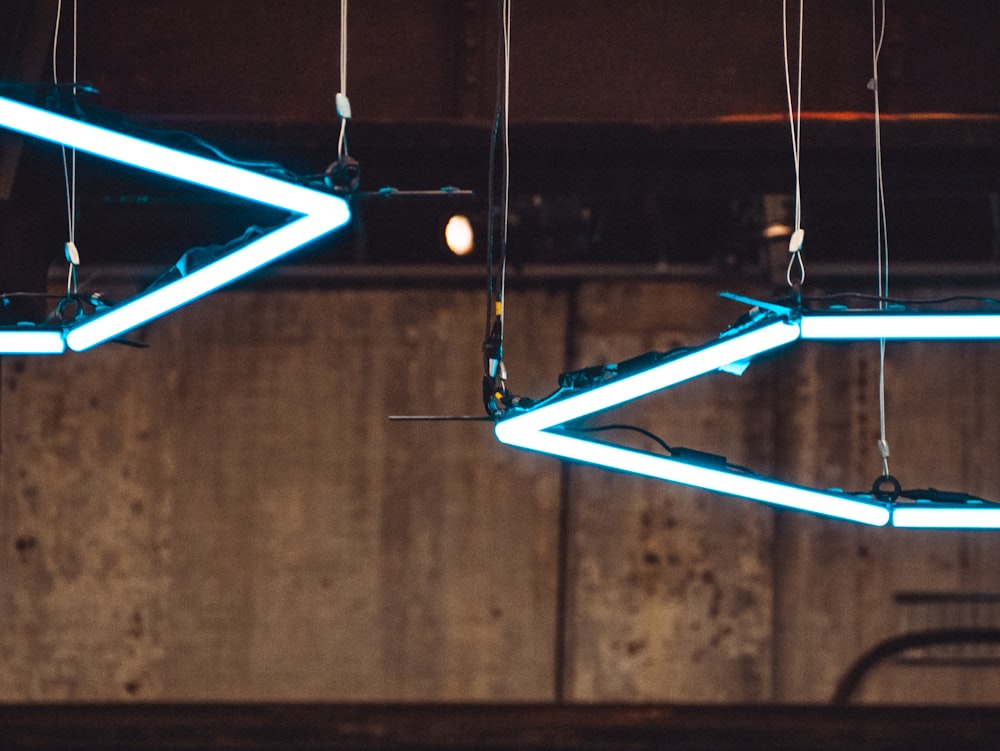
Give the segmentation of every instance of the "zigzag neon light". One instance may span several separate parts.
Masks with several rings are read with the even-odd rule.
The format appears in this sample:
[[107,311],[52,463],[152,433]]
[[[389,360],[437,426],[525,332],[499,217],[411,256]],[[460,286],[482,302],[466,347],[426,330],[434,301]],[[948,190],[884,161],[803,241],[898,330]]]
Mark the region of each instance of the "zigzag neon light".
[[795,311],[768,306],[773,313],[762,314],[760,323],[656,364],[636,374],[615,378],[596,386],[553,398],[525,410],[514,409],[495,423],[495,434],[502,443],[559,457],[785,507],[876,526],[983,529],[1000,527],[1000,508],[980,505],[900,504],[888,503],[863,495],[803,487],[732,469],[712,467],[590,439],[565,428],[568,423],[801,340],[940,339],[1000,339],[1000,314],[964,313],[931,314],[925,313],[826,311]]
[[[289,223],[174,281],[148,290],[107,311],[82,318],[62,331],[66,346],[77,351],[82,351],[113,338],[184,305],[282,257],[294,250],[345,225],[351,216],[347,202],[342,198],[234,166],[155,144],[0,96],[0,126],[150,172],[288,211],[299,216]],[[53,353],[58,351],[50,332],[11,329],[3,331],[0,347],[1,352],[30,351],[29,336],[47,334],[41,341],[52,346]]]

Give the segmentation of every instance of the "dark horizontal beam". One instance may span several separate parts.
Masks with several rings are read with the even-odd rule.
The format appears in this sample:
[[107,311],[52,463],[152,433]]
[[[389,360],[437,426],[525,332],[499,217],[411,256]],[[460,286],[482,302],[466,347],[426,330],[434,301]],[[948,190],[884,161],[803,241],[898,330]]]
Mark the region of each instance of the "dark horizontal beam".
[[[485,267],[463,263],[391,264],[380,265],[294,264],[277,263],[236,284],[239,288],[260,289],[282,288],[403,287],[480,287],[487,281]],[[711,266],[684,264],[661,266],[650,264],[566,264],[515,264],[507,269],[507,282],[513,286],[539,286],[562,287],[588,282],[637,281],[701,281],[725,285],[727,279]],[[981,289],[1000,285],[1000,263],[898,263],[893,266],[893,285],[899,289],[938,287]],[[121,264],[117,265],[96,265],[80,272],[83,285],[148,285],[166,270],[161,266]],[[809,264],[809,280],[825,290],[870,283],[878,269],[872,264]],[[50,269],[49,286],[57,286],[66,280],[63,268]],[[767,281],[763,276],[743,273],[733,277],[734,282]]]
[[[762,236],[768,224],[788,224],[794,178],[787,125],[780,117],[756,116],[658,125],[581,123],[519,125],[512,129],[510,265],[523,266],[637,267],[648,273],[684,274],[688,266],[721,277],[736,273],[783,280],[787,252]],[[475,195],[357,200],[353,227],[298,254],[286,265],[353,266],[445,264],[479,267],[484,259],[489,129],[451,122],[378,124],[352,123],[351,152],[361,163],[362,190],[436,191],[447,185],[467,189]],[[961,267],[1000,263],[1000,116],[889,118],[883,132],[889,220],[894,276],[908,263],[938,263],[936,274],[969,275]],[[90,158],[80,158],[78,244],[85,266],[130,264],[167,266],[189,247],[226,243],[252,224],[276,223],[283,218],[208,191],[199,191]],[[811,280],[824,264],[841,279],[875,259],[872,123],[864,117],[832,114],[810,118],[803,148],[805,255]],[[59,228],[65,225],[65,197],[58,149],[34,143],[21,164],[21,191],[11,216],[0,215],[0,233],[10,238],[12,264],[0,264],[7,290],[41,290],[44,269],[61,263]],[[240,159],[275,160],[300,175],[321,174],[336,153],[336,129],[320,124],[168,119],[145,119],[147,127],[194,132]],[[477,249],[472,257],[456,260],[444,247],[442,229],[449,215],[469,212],[478,230]],[[174,134],[161,136],[180,148],[198,150],[194,141]],[[329,274],[343,280],[362,271],[337,269]],[[767,213],[775,200],[788,204],[773,217]]]
[[152,751],[194,751],[198,749],[268,749],[286,751],[303,749],[492,750],[519,749],[658,750],[695,751],[755,748],[809,751],[875,750],[879,751],[993,747],[1000,734],[1000,711],[988,708],[753,706],[597,705],[452,705],[196,704],[66,704],[0,706],[0,746],[7,750],[60,751],[148,749]]

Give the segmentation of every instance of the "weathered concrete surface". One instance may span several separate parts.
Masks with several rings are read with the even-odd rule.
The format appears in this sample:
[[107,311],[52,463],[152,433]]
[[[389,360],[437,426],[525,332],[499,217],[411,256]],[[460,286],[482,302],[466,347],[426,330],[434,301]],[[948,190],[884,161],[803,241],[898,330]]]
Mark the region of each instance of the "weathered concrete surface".
[[[633,478],[590,468],[574,468],[570,478],[573,606],[568,613],[572,698],[591,700],[674,700],[720,702],[758,701],[771,695],[771,511],[754,505],[656,481]],[[654,350],[660,351],[707,342],[742,312],[740,306],[717,300],[706,286],[625,284],[594,286],[583,291],[578,302],[577,365],[616,361]],[[594,424],[621,422],[652,430],[670,444],[728,455],[734,463],[768,464],[770,424],[766,413],[754,405],[768,404],[769,381],[749,373],[741,379],[716,373],[644,399],[608,417],[595,418]],[[634,443],[627,433],[616,432],[613,439]],[[644,440],[640,447],[658,452],[656,445]]]
[[[389,423],[388,414],[480,414],[482,295],[439,289],[235,292],[212,296],[149,327],[147,351],[107,346],[79,356],[3,359],[0,429],[0,700],[548,700],[742,702],[826,702],[846,668],[866,649],[908,626],[894,596],[900,592],[1000,592],[996,534],[873,530],[595,469],[571,466],[496,445],[487,423]],[[863,489],[878,473],[877,349],[872,346],[804,345],[753,364],[744,376],[709,375],[614,412],[607,419],[647,427],[669,443],[726,455],[730,460],[795,482]],[[531,397],[548,394],[562,370],[710,340],[743,310],[696,283],[590,283],[573,290],[519,289],[509,292],[507,356],[512,390]],[[1000,499],[997,346],[981,344],[892,344],[886,364],[891,469],[907,486],[961,489]],[[864,683],[860,701],[995,702],[1000,695],[996,672],[980,668],[906,667],[889,662]],[[564,632],[557,634],[560,533],[567,533]],[[564,685],[557,691],[557,643],[564,647]],[[657,451],[641,437],[625,433],[612,437]]]
[[[780,515],[776,536],[775,581],[776,699],[788,701],[828,701],[840,676],[858,656],[881,641],[920,624],[909,623],[894,596],[902,592],[1000,592],[1000,572],[989,563],[1000,551],[1000,537],[994,532],[958,532],[870,529],[789,513]],[[886,358],[887,436],[891,451],[889,470],[905,487],[962,490],[990,499],[1000,498],[1000,471],[995,458],[1000,447],[1000,348],[994,343],[889,343]],[[863,490],[879,475],[878,344],[806,345],[789,358],[782,415],[781,455],[787,458],[786,472],[799,482]],[[905,666],[891,660],[871,674],[857,698],[861,701],[946,703],[995,702],[999,694],[996,671],[987,667]],[[922,296],[942,296],[940,289]],[[926,623],[927,628],[948,624]]]
[[[2,653],[0,695],[5,699],[544,699],[552,693],[557,477],[540,459],[499,454],[487,423],[389,423],[389,414],[480,414],[480,294],[415,292],[225,294],[213,296],[154,325],[147,352],[109,346],[75,357],[4,360]],[[560,301],[540,292],[526,296],[524,326],[537,333],[538,372],[557,371],[563,335]]]

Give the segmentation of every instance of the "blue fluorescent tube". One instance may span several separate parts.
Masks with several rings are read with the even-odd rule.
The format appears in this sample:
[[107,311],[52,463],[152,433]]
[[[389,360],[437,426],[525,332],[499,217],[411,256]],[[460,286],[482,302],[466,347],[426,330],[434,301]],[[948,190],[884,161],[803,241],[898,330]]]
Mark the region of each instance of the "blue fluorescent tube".
[[574,394],[554,402],[502,420],[496,425],[496,432],[501,441],[511,443],[505,436],[521,432],[537,432],[594,413],[607,409],[734,363],[742,361],[792,342],[799,337],[799,326],[785,321],[777,321],[744,332],[721,338],[709,344],[676,357],[637,374],[616,379],[597,387]]
[[892,526],[906,528],[941,529],[1000,529],[1000,507],[990,506],[951,506],[920,504],[913,505],[897,505],[892,512]]
[[24,330],[0,330],[0,354],[61,354],[66,350],[62,332],[58,330],[26,329]]
[[881,527],[889,522],[890,513],[886,505],[872,501],[785,484],[766,478],[709,468],[613,445],[544,431],[515,434],[516,446],[604,467],[750,499],[773,505]]
[[113,338],[198,298],[275,260],[320,235],[330,231],[329,219],[324,216],[306,216],[286,225],[207,265],[166,285],[155,287],[123,302],[107,311],[88,317],[71,327],[66,337],[66,346],[75,351],[82,351]]
[[1000,339],[1000,314],[978,313],[896,313],[892,311],[883,312],[803,313],[800,320],[801,334],[803,340],[878,340],[882,339],[915,340]]
[[290,211],[306,214],[334,210],[345,214],[347,206],[338,198],[291,183],[238,167],[155,144],[0,96],[0,126],[151,172]]

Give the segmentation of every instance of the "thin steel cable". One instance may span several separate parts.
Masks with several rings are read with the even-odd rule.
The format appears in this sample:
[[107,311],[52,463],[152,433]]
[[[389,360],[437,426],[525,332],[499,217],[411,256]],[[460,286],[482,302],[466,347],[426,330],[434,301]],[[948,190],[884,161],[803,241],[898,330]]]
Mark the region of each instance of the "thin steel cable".
[[[782,33],[784,68],[795,178],[793,239],[801,235],[801,187],[800,154],[803,47],[804,17],[804,0],[800,0],[798,19],[799,23],[798,36],[797,71],[796,95],[793,101],[788,44],[787,0],[782,1]],[[790,257],[786,272],[786,281],[790,288],[795,286],[792,280],[792,270],[797,262],[799,268],[798,284],[801,285],[805,278],[805,269],[800,248],[794,249],[790,246]]]
[[[871,83],[874,99],[874,119],[876,174],[876,205],[879,309],[885,309],[885,299],[889,297],[889,255],[882,153],[878,65],[885,34],[885,0],[872,0],[872,56],[873,74]],[[878,443],[883,477],[889,475],[889,448],[887,439],[885,389],[885,367],[886,343],[883,338],[879,343],[879,415],[880,437]],[[879,4],[881,4],[881,21],[879,21]]]
[[[484,381],[484,399],[488,413],[494,414],[501,409],[505,396],[509,396],[505,384],[507,376],[503,358],[506,271],[509,221],[510,167],[509,133],[511,8],[511,0],[502,0],[497,6],[499,21],[499,33],[497,43],[497,88],[495,113],[491,135],[489,159],[487,270],[488,276],[486,330],[483,347],[485,372]],[[502,141],[499,159],[497,152],[498,140]],[[496,221],[503,222],[498,232]],[[498,249],[499,261],[495,260]]]
[[491,338],[497,314],[497,302],[496,291],[498,286],[497,271],[495,262],[497,233],[496,229],[497,217],[496,205],[497,179],[497,144],[501,135],[504,104],[504,82],[505,78],[503,30],[504,24],[504,4],[502,1],[497,7],[499,29],[497,43],[496,78],[496,92],[494,108],[494,117],[491,126],[488,168],[487,203],[488,208],[487,227],[486,268],[487,272],[487,302],[485,322],[484,347],[492,347]]
[[[63,145],[61,151],[66,197],[68,241],[75,248],[76,211],[77,203],[77,149],[68,149]],[[71,97],[76,98],[78,71],[78,0],[74,0],[73,7],[72,34],[72,63],[70,87]],[[58,88],[59,81],[58,70],[58,53],[63,4],[62,0],[58,0],[53,38],[52,65],[52,77],[54,86]],[[67,296],[77,293],[76,267],[71,259],[67,258],[68,263],[67,284]]]
[[498,296],[501,325],[501,346],[503,333],[505,289],[509,222],[510,159],[509,138],[510,67],[511,7],[511,0],[503,0],[503,104],[502,127],[503,131],[502,220],[502,235],[500,261],[500,276]]
[[[347,94],[347,46],[348,36],[347,22],[348,0],[341,0],[340,9],[340,45],[339,62],[340,84],[339,92],[346,98]],[[347,155],[346,140],[346,132],[347,118],[342,116],[338,141],[338,158],[342,158]]]

